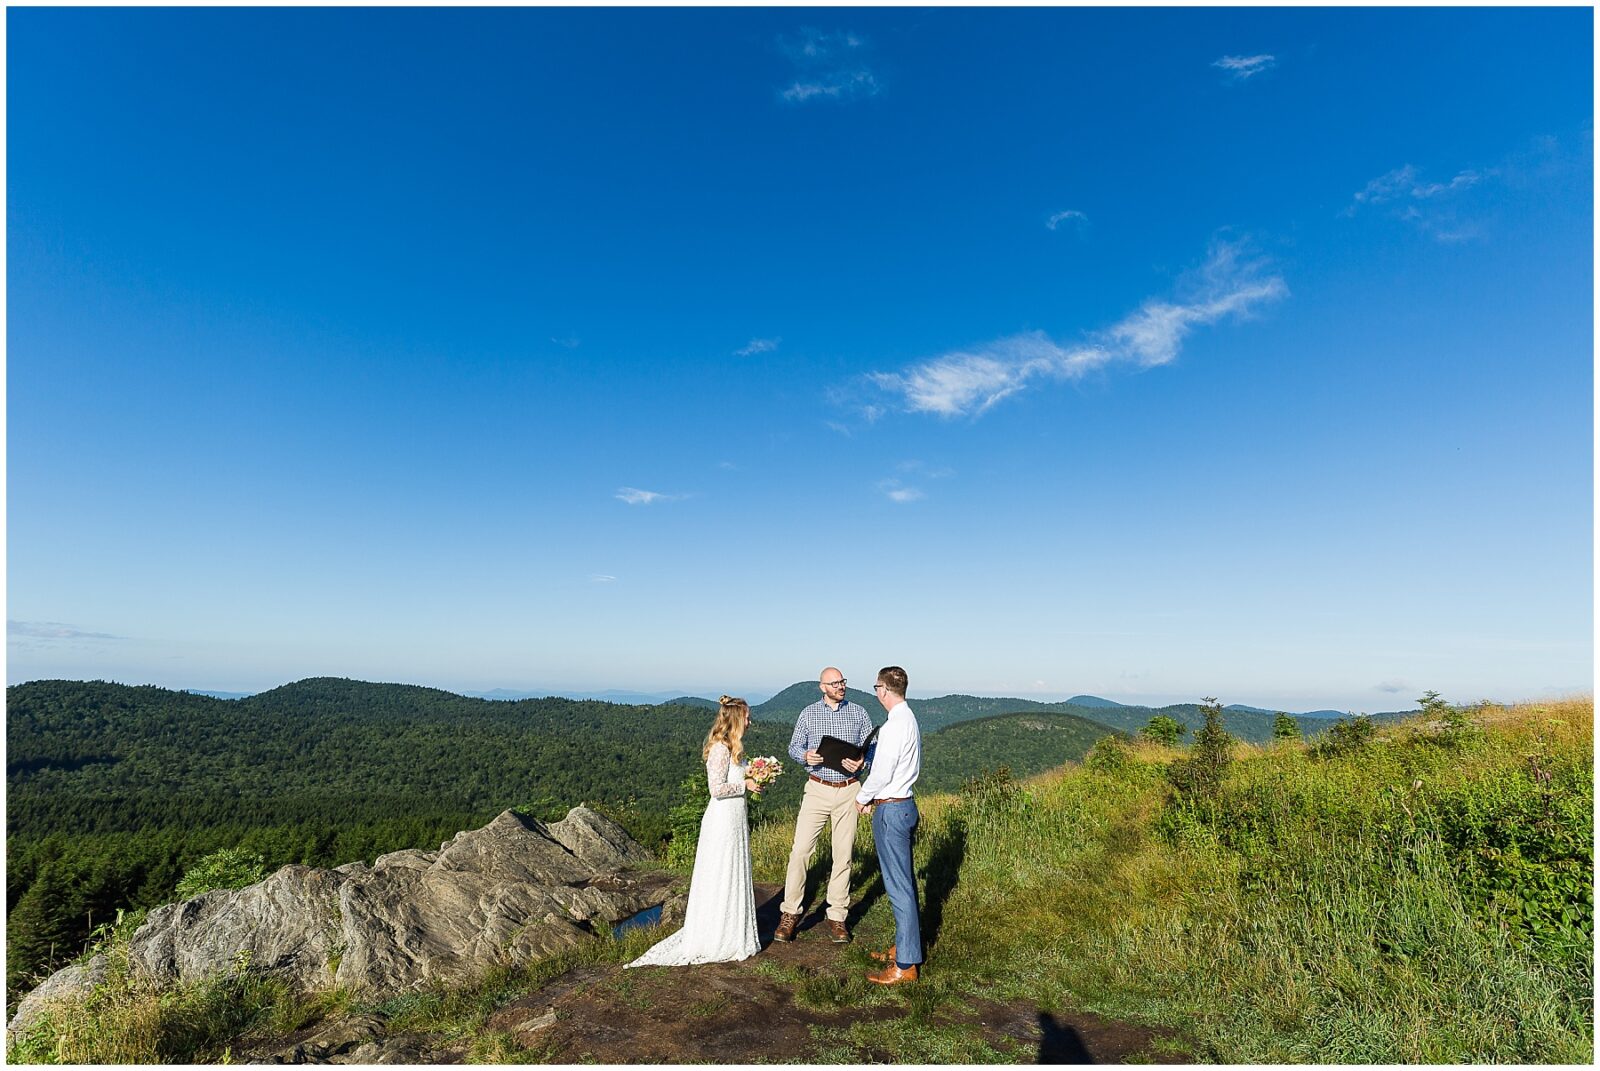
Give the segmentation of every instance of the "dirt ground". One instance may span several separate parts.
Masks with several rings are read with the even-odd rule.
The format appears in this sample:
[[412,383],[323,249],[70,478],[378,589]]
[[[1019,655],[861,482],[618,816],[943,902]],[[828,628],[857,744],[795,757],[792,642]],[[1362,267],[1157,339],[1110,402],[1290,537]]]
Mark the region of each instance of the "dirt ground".
[[[781,887],[757,885],[758,925],[763,950],[749,961],[682,968],[653,967],[627,971],[616,965],[578,968],[498,1011],[487,1026],[510,1033],[519,1045],[555,1063],[637,1064],[641,1063],[872,1062],[892,1060],[892,1054],[872,1049],[870,1027],[845,1037],[850,1026],[903,1018],[909,1013],[903,1001],[869,1007],[827,1007],[826,993],[853,984],[867,966],[863,950],[830,942],[818,911],[807,917],[795,942],[773,943]],[[931,1025],[966,1026],[992,1049],[1017,1063],[1063,1063],[1184,1062],[1166,1046],[1151,1047],[1171,1032],[1111,1021],[1090,1014],[1046,1014],[1029,1002],[1002,1004],[967,999],[943,1004],[928,1019]],[[796,1000],[796,979],[817,981],[824,999]]]

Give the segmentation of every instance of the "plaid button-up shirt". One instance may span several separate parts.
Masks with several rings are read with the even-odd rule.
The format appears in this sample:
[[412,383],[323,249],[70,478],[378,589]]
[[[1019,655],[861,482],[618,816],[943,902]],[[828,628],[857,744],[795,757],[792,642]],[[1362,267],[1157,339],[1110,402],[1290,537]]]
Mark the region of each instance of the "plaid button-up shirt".
[[842,784],[851,777],[826,766],[808,766],[805,762],[805,752],[819,748],[823,735],[830,735],[860,746],[873,728],[870,718],[862,706],[847,699],[837,708],[830,708],[825,701],[819,700],[803,709],[795,726],[789,747],[789,753],[796,763],[806,768],[809,773],[834,784]]

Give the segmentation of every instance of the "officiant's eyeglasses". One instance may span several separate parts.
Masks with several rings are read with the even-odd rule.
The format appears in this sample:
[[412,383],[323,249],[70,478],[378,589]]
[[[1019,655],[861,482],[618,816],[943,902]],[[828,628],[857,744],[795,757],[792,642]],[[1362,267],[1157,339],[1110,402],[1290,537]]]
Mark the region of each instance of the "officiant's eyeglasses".
[[846,679],[841,679],[839,680],[822,682],[824,687],[829,687],[842,686],[847,683]]

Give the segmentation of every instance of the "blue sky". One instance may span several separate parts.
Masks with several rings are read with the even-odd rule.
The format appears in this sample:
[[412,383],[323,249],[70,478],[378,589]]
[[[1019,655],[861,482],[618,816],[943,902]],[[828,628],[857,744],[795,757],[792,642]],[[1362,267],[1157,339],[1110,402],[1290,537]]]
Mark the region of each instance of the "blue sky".
[[474,689],[771,691],[835,663],[856,681],[898,662],[919,694],[1101,695],[1134,703],[1221,699],[1288,709],[1396,710],[1431,688],[1459,702],[1588,691],[1593,676],[1592,14],[1589,10],[12,10],[8,12],[8,681],[64,676],[249,692],[320,674]]

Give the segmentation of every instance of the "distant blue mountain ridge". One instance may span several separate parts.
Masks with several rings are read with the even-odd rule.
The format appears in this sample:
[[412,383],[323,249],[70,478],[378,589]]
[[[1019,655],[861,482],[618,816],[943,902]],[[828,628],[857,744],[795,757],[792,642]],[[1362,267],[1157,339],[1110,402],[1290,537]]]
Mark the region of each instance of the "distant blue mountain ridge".
[[[513,701],[550,697],[601,701],[627,705],[683,705],[716,708],[716,699],[673,692],[645,692],[613,689],[600,691],[524,690],[498,688],[487,691],[471,691],[457,693],[467,697],[501,701]],[[1030,700],[1014,701],[1024,709],[1051,707],[1069,707],[1108,709],[1145,709],[1142,705],[1122,703],[1089,694],[1080,694],[1058,702]],[[754,706],[765,706],[780,695],[791,705],[800,698],[812,701],[803,681],[801,686],[793,686],[780,692],[747,692],[746,697]],[[227,700],[247,698],[257,693],[194,689],[186,689],[189,693]],[[1299,718],[1334,719],[1348,716],[1348,712],[1330,709],[1290,713]],[[1242,704],[1229,704],[1222,709],[1226,712],[1272,715],[1278,710]],[[871,695],[852,691],[852,698],[866,705]],[[1001,706],[1009,706],[1013,701],[997,698]],[[805,694],[797,698],[791,690],[797,688]]]

